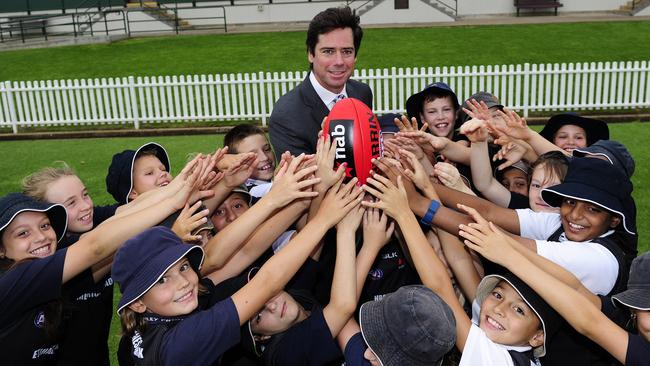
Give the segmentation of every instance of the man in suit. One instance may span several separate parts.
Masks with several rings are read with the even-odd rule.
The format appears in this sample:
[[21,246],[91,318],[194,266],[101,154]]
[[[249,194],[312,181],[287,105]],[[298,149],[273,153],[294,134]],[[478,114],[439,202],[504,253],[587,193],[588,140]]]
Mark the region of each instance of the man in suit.
[[304,153],[315,153],[317,136],[324,118],[338,100],[347,97],[358,98],[372,108],[372,92],[368,85],[350,79],[354,68],[363,33],[359,23],[359,17],[355,15],[349,7],[330,8],[316,15],[310,23],[306,41],[310,72],[300,84],[276,101],[269,123],[270,138],[278,160],[283,151],[289,151],[293,155]]

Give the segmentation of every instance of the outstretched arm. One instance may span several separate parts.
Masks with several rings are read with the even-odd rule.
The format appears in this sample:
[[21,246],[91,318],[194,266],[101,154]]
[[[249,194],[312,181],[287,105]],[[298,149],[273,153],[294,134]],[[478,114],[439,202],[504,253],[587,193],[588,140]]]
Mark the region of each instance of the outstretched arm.
[[342,186],[342,180],[333,186],[325,197],[317,214],[284,248],[269,259],[250,282],[231,297],[237,309],[241,325],[249,319],[273,296],[278,293],[295,274],[328,230],[341,220],[348,212],[358,205],[362,198],[362,190],[355,186],[357,179],[353,178],[348,184]]
[[329,304],[323,310],[323,314],[332,336],[336,337],[348,320],[353,314],[357,305],[356,296],[355,247],[355,234],[361,222],[364,210],[360,204],[350,211],[337,225],[337,251],[334,271]]
[[516,245],[493,224],[480,219],[476,223],[462,228],[462,236],[466,238],[466,244],[487,258],[504,266],[525,282],[537,293],[580,333],[585,335],[605,349],[623,364],[625,362],[628,342],[628,333],[610,320],[600,310],[600,300],[583,287],[578,280],[564,269],[548,261],[530,261],[530,257],[515,249]]
[[204,248],[207,257],[200,272],[204,275],[223,267],[251,234],[260,222],[264,222],[273,212],[289,203],[295,199],[313,197],[318,193],[303,190],[318,182],[318,178],[302,179],[312,174],[316,167],[309,167],[301,170],[297,170],[305,155],[301,155],[293,160],[290,164],[283,166],[278,174],[271,190],[259,201],[236,220],[222,230],[207,243]]
[[397,177],[397,187],[387,178],[375,174],[372,178],[367,179],[369,184],[363,187],[365,191],[378,198],[379,202],[362,202],[367,207],[380,208],[396,220],[402,232],[413,259],[414,265],[423,283],[442,298],[451,308],[456,318],[457,346],[459,350],[463,350],[471,325],[471,321],[464,311],[457,298],[446,270],[427,240],[412,212],[409,210],[406,192],[402,183],[402,176]]

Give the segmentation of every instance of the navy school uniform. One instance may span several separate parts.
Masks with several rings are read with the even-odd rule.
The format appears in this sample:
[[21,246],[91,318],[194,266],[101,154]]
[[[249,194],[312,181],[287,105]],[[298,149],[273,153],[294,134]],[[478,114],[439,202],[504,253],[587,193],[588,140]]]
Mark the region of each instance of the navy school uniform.
[[[558,332],[550,341],[547,354],[543,360],[544,365],[565,365],[580,366],[609,365],[617,363],[610,354],[597,344],[579,333],[565,321]],[[617,280],[609,295],[621,292],[625,289],[631,263],[634,256],[626,250],[630,244],[625,242],[629,240],[629,235],[616,230],[612,235],[597,238],[591,241],[602,245],[612,253],[619,263],[619,271]],[[548,239],[551,240],[556,240],[562,232],[562,227]]]
[[[59,360],[60,365],[110,365],[108,341],[113,310],[113,282],[110,273],[95,283],[91,270],[87,269],[66,283],[63,287],[63,296],[66,301],[64,316],[65,320],[65,326],[60,345]],[[106,206],[95,206],[93,212],[93,228],[97,226],[115,214],[118,204]],[[80,236],[76,233],[66,232],[59,246],[61,248],[67,247],[77,242]]]
[[169,365],[210,365],[217,364],[219,358],[224,352],[237,344],[240,339],[240,331],[239,318],[235,305],[230,297],[225,298],[211,281],[203,278],[200,283],[207,288],[207,293],[199,296],[199,307],[193,313],[175,317],[164,317],[153,314],[146,314],[147,324],[145,330],[135,332],[132,336],[123,336],[120,341],[118,352],[119,365],[144,365],[148,366]]
[[45,327],[46,320],[45,316],[49,303],[60,299],[62,286],[63,268],[67,250],[63,249],[46,258],[24,261],[13,268],[0,274],[0,340],[0,350],[3,365],[55,365],[59,346],[58,339],[53,339],[46,334]]
[[366,344],[360,331],[353,336],[349,340],[345,347],[344,353],[345,361],[345,366],[370,366],[371,364],[364,358],[364,354],[367,348]]

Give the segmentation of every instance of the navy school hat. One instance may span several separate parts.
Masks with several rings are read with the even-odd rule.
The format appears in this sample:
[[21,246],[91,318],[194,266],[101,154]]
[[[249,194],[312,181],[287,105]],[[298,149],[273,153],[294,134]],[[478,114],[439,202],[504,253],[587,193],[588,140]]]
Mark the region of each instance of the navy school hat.
[[423,90],[418,93],[411,95],[406,102],[406,111],[409,118],[415,117],[420,127],[422,123],[420,116],[425,98],[426,96],[434,94],[444,96],[451,96],[455,111],[459,109],[459,104],[457,96],[450,86],[443,82],[436,82],[426,86]]
[[129,202],[128,197],[132,190],[133,186],[133,168],[136,158],[141,151],[146,150],[155,150],[156,156],[166,168],[169,173],[171,170],[170,161],[166,151],[161,145],[154,142],[150,142],[141,146],[136,150],[125,150],[114,155],[110,164],[106,178],[106,186],[108,191],[118,203],[125,204]]
[[10,193],[0,199],[0,232],[6,228],[14,219],[18,215],[23,212],[29,211],[34,212],[43,212],[48,216],[50,223],[56,234],[57,242],[61,240],[65,233],[67,226],[67,213],[65,207],[59,204],[54,204],[38,201],[31,197],[21,193]]
[[611,297],[615,305],[617,302],[629,308],[631,308],[646,311],[650,311],[650,252],[646,252],[633,260],[630,271],[627,287],[628,289]]
[[600,140],[589,146],[584,148],[573,149],[573,157],[582,157],[590,155],[593,156],[602,156],[608,159],[610,163],[619,168],[624,170],[625,173],[630,179],[634,173],[635,167],[635,162],[627,148],[620,142],[612,140]]
[[571,198],[589,202],[605,209],[618,216],[622,219],[624,229],[630,234],[635,234],[630,225],[632,218],[628,219],[625,214],[630,214],[628,202],[632,193],[632,183],[622,170],[616,168],[608,162],[598,159],[579,159],[571,159],[563,183],[543,189],[541,193],[542,199],[552,207],[560,207],[564,198]]
[[192,268],[200,275],[199,270],[204,258],[204,253],[200,246],[185,245],[175,233],[168,228],[158,226],[146,230],[128,240],[115,254],[112,269],[112,277],[119,285],[122,296],[118,304],[118,316],[125,307],[138,299],[151,289],[164,274],[170,268],[186,256]]
[[569,125],[575,125],[584,129],[586,133],[587,147],[599,140],[605,140],[609,139],[609,130],[606,122],[596,119],[584,117],[572,112],[567,113],[563,113],[552,116],[540,132],[543,137],[552,142],[556,133],[562,126]]
[[362,335],[366,343],[379,359],[384,366],[427,365],[439,364],[444,356],[454,345],[456,341],[456,323],[454,315],[450,308],[439,296],[429,289],[423,286],[405,286],[400,288],[395,292],[387,295],[379,301],[372,301],[364,303],[360,309],[359,320]]
[[521,297],[526,303],[535,313],[540,320],[544,334],[544,343],[532,351],[535,357],[543,357],[546,353],[546,346],[548,341],[557,331],[561,324],[561,316],[551,307],[532,289],[520,279],[509,271],[501,275],[489,275],[484,277],[477,287],[476,296],[476,300],[480,306],[486,298],[487,298],[500,281],[504,281],[514,288]]

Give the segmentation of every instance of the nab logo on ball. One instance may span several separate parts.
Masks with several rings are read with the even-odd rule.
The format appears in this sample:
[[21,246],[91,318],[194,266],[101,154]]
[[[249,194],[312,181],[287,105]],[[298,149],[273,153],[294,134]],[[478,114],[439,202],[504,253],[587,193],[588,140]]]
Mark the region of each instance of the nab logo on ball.
[[335,147],[335,169],[347,162],[346,175],[346,180],[356,176],[361,184],[364,184],[369,175],[370,170],[373,169],[372,158],[378,158],[380,153],[380,128],[377,118],[365,104],[359,100],[352,98],[347,98],[338,102],[331,111],[326,120],[323,129],[325,133],[329,135]]

